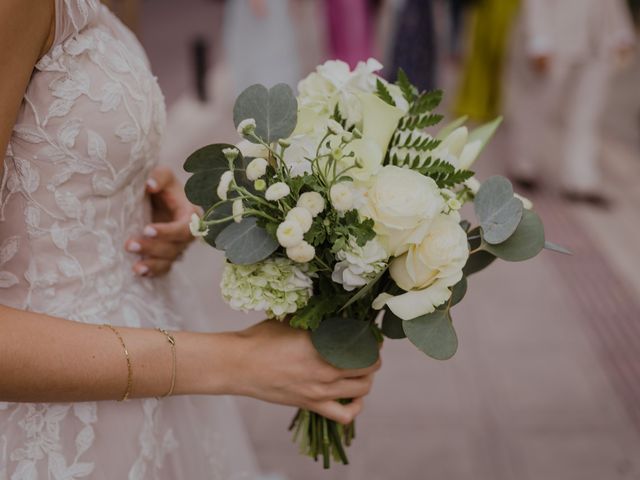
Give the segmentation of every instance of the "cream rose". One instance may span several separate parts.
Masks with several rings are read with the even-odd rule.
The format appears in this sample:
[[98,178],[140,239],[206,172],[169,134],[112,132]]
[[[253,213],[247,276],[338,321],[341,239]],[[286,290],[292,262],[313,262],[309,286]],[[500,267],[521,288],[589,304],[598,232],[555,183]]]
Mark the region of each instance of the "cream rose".
[[[441,214],[432,223],[431,227],[421,243],[411,246],[406,253],[392,261],[389,269],[392,279],[407,293],[397,296],[385,296],[383,301],[396,315],[404,320],[409,320],[432,312],[452,295],[449,288],[462,279],[462,270],[467,261],[469,254],[466,232],[459,225],[459,218],[457,214],[447,215]],[[380,302],[375,306],[380,306]]]
[[374,220],[376,232],[391,255],[398,256],[406,252],[412,245],[419,244],[424,238],[432,222],[443,210],[445,203],[434,180],[415,171],[394,166],[385,166],[374,179],[372,184],[367,193],[367,201],[360,213]]

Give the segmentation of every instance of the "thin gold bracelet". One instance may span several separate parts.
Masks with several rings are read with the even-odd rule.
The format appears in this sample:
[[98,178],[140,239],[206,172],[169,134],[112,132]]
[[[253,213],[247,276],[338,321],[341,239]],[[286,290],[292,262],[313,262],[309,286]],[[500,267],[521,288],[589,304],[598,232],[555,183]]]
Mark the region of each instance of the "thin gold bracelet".
[[172,371],[171,382],[170,387],[168,392],[160,398],[164,398],[169,397],[173,394],[175,386],[176,378],[177,363],[176,354],[176,342],[174,337],[165,329],[161,328],[157,328],[158,331],[165,335],[166,338],[171,347],[172,355]]
[[108,328],[115,334],[119,341],[124,351],[127,365],[127,372],[128,372],[126,389],[122,397],[119,401],[121,402],[127,400],[131,394],[133,383],[133,369],[131,359],[127,348],[123,338],[119,332],[116,328],[109,324],[103,324],[103,326]]

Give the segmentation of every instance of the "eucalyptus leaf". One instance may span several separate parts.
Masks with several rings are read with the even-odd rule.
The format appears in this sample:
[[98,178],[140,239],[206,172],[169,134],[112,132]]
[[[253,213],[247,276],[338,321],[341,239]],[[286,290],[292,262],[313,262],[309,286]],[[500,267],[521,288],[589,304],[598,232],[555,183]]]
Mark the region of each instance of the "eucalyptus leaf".
[[386,268],[381,271],[371,280],[366,285],[362,287],[353,295],[350,298],[343,306],[339,311],[342,311],[354,303],[360,300],[365,297],[380,279],[386,271]]
[[451,307],[457,305],[463,299],[466,294],[468,285],[466,277],[463,276],[463,278],[451,288],[452,294],[449,304]]
[[340,369],[357,369],[369,367],[377,361],[379,356],[379,346],[375,335],[372,330],[370,322],[357,319],[341,317],[331,317],[322,321],[319,327],[311,333],[311,340],[316,349],[327,362]]
[[[229,144],[213,144],[201,148],[190,155],[185,162],[183,168],[193,175],[186,181],[185,192],[191,203],[201,206],[206,210],[214,204],[221,200],[217,194],[217,188],[221,177],[224,172],[229,170],[229,163],[223,152],[224,149],[237,147]],[[235,179],[237,183],[251,190],[253,185],[246,177],[245,173],[247,162],[238,149],[238,155],[234,162]]]
[[[228,226],[234,221],[229,219],[228,221],[208,226],[208,234],[203,238],[210,246],[217,247],[215,242],[218,235]],[[214,211],[207,216],[206,220],[217,220],[230,217],[232,214],[232,207],[231,203],[225,203],[216,208]]]
[[449,310],[437,310],[433,313],[422,316],[412,320],[404,321],[403,326],[404,332],[412,343],[423,352],[427,355],[435,359],[442,360],[446,360],[452,357],[456,353],[458,346],[458,339],[450,317]]
[[545,249],[559,253],[567,255],[574,255],[571,251],[564,247],[555,243],[548,241],[546,241],[544,247]]
[[279,248],[278,242],[263,228],[257,225],[257,219],[254,217],[246,217],[239,223],[233,223],[225,228],[217,237],[215,243],[216,248],[225,251],[226,258],[232,263],[244,265],[254,264],[267,258]]
[[505,177],[495,176],[483,183],[475,197],[474,204],[476,214],[479,218],[483,234],[483,239],[489,244],[499,244],[508,239],[515,231],[522,218],[524,208],[521,200],[515,198],[512,185]]
[[401,339],[406,337],[403,328],[403,320],[395,315],[390,309],[386,308],[385,309],[384,317],[383,317],[381,329],[383,334],[387,337],[391,339]]
[[[257,84],[249,87],[240,94],[236,101],[233,113],[236,128],[242,120],[253,118],[256,122],[255,134],[266,143],[271,143],[283,138],[289,137],[296,127],[297,121],[297,101],[291,87],[282,83],[268,89],[262,85]],[[260,143],[252,138],[247,139],[253,142]]]
[[470,255],[464,268],[463,269],[463,274],[467,277],[475,273],[482,271],[490,265],[496,260],[496,256],[488,252],[480,250]]
[[530,210],[525,210],[522,219],[515,232],[508,240],[498,245],[492,245],[483,240],[481,248],[485,251],[490,253],[501,259],[514,262],[527,260],[534,257],[543,249],[545,244],[544,229],[543,225],[538,215],[534,212]]

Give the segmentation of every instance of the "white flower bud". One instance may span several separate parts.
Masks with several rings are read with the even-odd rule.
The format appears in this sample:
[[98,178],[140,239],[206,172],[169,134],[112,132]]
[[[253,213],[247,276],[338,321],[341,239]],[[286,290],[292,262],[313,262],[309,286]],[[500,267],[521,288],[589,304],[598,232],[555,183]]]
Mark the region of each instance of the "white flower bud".
[[249,180],[254,181],[263,176],[266,172],[268,164],[267,160],[263,158],[259,157],[251,161],[248,165],[246,169],[246,175]]
[[279,141],[278,139],[278,144],[283,147],[285,148],[289,148],[287,147],[291,146],[291,141],[286,139],[280,139]]
[[230,162],[232,162],[238,157],[239,151],[237,148],[233,147],[229,148],[223,148],[222,152],[227,160]]
[[265,198],[270,201],[277,201],[289,195],[290,193],[290,188],[286,183],[282,182],[277,182],[268,188],[265,193]]
[[189,227],[191,234],[195,237],[202,237],[206,236],[209,232],[208,228],[203,231],[200,230],[201,225],[201,221],[199,217],[196,213],[193,213],[190,220]]
[[292,260],[299,263],[306,263],[312,260],[315,256],[315,248],[304,240],[295,246],[286,249],[287,256]]
[[255,131],[256,127],[256,121],[252,118],[242,120],[237,127],[237,131],[241,136],[245,136],[249,135]]
[[242,220],[244,212],[244,207],[243,203],[241,199],[238,199],[233,201],[232,208],[232,212],[233,218],[236,223],[240,223]]
[[327,127],[330,133],[337,135],[341,135],[344,131],[344,129],[340,123],[339,123],[333,119],[329,119],[327,122]]
[[307,209],[300,207],[295,207],[289,211],[285,219],[289,221],[294,221],[298,223],[301,227],[304,233],[308,232],[311,227],[313,220],[311,213]]
[[254,182],[254,187],[256,191],[261,191],[265,190],[266,186],[266,184],[265,180],[261,179],[259,179]]
[[354,208],[354,195],[350,183],[344,182],[343,182],[332,185],[330,192],[330,197],[333,207],[339,212],[345,212]]
[[352,133],[350,132],[345,131],[342,135],[342,141],[346,143],[350,142],[352,141],[354,137]]
[[315,192],[306,192],[301,195],[297,203],[297,206],[307,209],[311,214],[314,217],[321,213],[325,208],[325,201],[323,197],[319,193]]
[[218,197],[222,200],[227,200],[227,196],[229,189],[231,183],[234,177],[233,172],[231,171],[225,171],[222,175],[219,184],[217,188],[217,193]]
[[303,232],[300,224],[294,221],[286,220],[278,226],[276,234],[279,244],[286,248],[294,247],[303,241]]

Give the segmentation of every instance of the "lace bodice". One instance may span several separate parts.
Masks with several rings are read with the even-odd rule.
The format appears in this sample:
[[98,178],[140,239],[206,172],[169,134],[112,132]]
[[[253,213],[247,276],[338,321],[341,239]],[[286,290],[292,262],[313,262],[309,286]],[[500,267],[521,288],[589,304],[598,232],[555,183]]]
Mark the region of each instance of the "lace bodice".
[[[150,216],[144,187],[149,171],[157,161],[165,119],[164,101],[144,53],[134,36],[97,0],[56,0],[56,33],[53,47],[37,64],[22,103],[4,161],[4,173],[0,187],[0,304],[84,322],[134,326],[203,329],[208,321],[189,298],[189,288],[172,276],[157,280],[134,277],[131,268],[137,257],[124,251],[124,242],[132,235],[141,233]],[[227,399],[182,397],[159,401],[155,399],[67,404],[13,404],[0,402],[0,480],[72,479],[170,479],[189,478],[248,479],[253,459],[232,406]]]
[[[165,121],[164,101],[155,79],[150,72],[144,52],[132,34],[97,0],[57,0],[56,35],[53,47],[38,63],[22,104],[5,159],[5,171],[0,194],[0,303],[83,321],[101,321],[119,305],[122,292],[145,288],[144,283],[134,279],[129,271],[133,257],[123,251],[123,244],[130,235],[140,232],[146,219],[144,205],[144,183],[149,171],[156,161]],[[136,326],[144,303],[124,306],[124,322]]]

